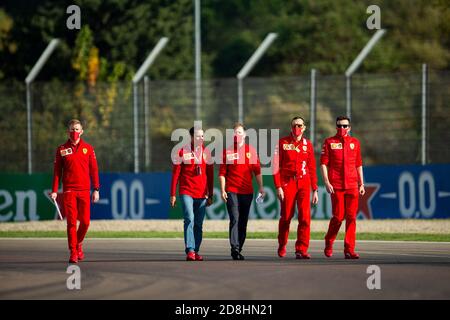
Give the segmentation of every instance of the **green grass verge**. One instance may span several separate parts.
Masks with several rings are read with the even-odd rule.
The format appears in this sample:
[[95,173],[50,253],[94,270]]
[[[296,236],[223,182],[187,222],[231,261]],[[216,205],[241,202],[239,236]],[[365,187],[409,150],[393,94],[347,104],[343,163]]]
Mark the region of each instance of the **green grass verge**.
[[[450,242],[450,234],[429,234],[407,233],[357,233],[357,240],[373,240],[396,241],[421,241],[444,242]],[[139,231],[135,232],[129,231],[89,231],[87,237],[90,238],[183,238],[183,232],[168,232],[146,231]],[[66,231],[0,231],[0,238],[66,238]],[[246,238],[253,239],[277,239],[277,233],[273,232],[249,232]],[[204,232],[204,238],[228,238],[228,232]],[[325,234],[321,232],[311,232],[311,239],[316,240],[322,240]],[[295,239],[296,233],[291,231],[289,239]],[[338,239],[342,240],[344,236],[344,232],[339,232]]]

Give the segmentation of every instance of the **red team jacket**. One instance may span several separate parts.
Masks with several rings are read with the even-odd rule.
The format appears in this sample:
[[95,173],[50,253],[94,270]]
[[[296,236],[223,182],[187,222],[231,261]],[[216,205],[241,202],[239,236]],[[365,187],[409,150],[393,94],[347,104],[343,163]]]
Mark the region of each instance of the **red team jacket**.
[[278,145],[275,149],[274,155],[273,172],[274,183],[276,188],[284,186],[294,177],[298,179],[309,179],[312,190],[318,190],[317,179],[316,166],[313,147],[310,141],[303,137],[299,142],[291,135],[289,135],[280,139]]
[[359,140],[350,136],[341,137],[337,136],[326,138],[323,145],[321,154],[320,163],[328,167],[328,173],[329,181],[334,189],[349,189],[358,188],[358,174],[356,168],[362,166],[362,160]]
[[69,139],[65,144],[61,145],[57,148],[54,163],[54,170],[52,191],[57,192],[62,175],[63,191],[86,191],[91,189],[91,179],[94,188],[99,188],[99,179],[97,162],[94,149],[91,145],[81,139],[75,147]]
[[[179,181],[179,195],[188,195],[194,198],[204,198],[209,195],[213,196],[213,179],[214,171],[213,164],[207,164],[211,157],[209,150],[203,146],[197,148],[197,152],[193,153],[191,145],[187,145],[179,150],[178,155],[175,159],[172,159],[173,163],[171,190],[171,196],[176,196],[176,188]],[[197,166],[199,166],[202,174],[197,174]]]
[[226,179],[226,191],[241,194],[253,194],[252,173],[256,176],[260,174],[261,172],[260,162],[256,151],[253,147],[245,143],[242,147],[238,147],[235,145],[228,147],[223,153],[223,160],[219,170],[219,176],[224,176]]

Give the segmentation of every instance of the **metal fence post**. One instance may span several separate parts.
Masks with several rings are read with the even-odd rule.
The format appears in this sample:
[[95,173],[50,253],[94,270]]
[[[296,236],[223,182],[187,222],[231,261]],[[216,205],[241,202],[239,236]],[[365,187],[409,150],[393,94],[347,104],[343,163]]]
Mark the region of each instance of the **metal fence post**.
[[30,82],[31,83],[26,83],[26,92],[27,114],[27,141],[28,141],[27,145],[28,167],[28,174],[32,174],[32,161],[33,163],[32,154],[32,116],[31,112],[32,108],[32,96],[31,98],[32,83]]
[[421,123],[422,131],[421,138],[422,142],[421,153],[421,164],[426,166],[427,162],[427,142],[426,144],[427,136],[427,81],[427,64],[422,64],[422,74],[421,93],[422,97],[421,102],[422,108]]
[[139,156],[138,135],[138,83],[133,82],[133,118],[134,140],[134,173],[139,173]]
[[239,78],[238,79],[238,121],[241,123],[243,123],[243,85],[242,83],[243,79]]
[[150,137],[150,132],[151,128],[149,126],[150,113],[149,104],[149,77],[145,75],[144,80],[144,117],[145,136],[144,134],[145,142],[145,166],[147,170],[149,170],[151,161],[150,158],[150,144],[151,146]]
[[352,101],[351,88],[351,75],[347,76],[346,77],[346,116],[350,118],[351,120],[351,110],[352,106],[351,99]]
[[312,68],[311,73],[311,78],[310,83],[311,81],[310,102],[310,139],[313,146],[315,145],[315,131],[316,111],[316,70]]

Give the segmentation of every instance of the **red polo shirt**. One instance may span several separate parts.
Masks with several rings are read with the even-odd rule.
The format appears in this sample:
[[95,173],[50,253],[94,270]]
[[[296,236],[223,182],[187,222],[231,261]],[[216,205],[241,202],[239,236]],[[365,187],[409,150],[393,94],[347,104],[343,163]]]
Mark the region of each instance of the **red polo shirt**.
[[226,180],[225,188],[227,192],[231,192],[241,194],[253,194],[252,174],[257,175],[261,174],[260,162],[256,150],[251,146],[247,144],[244,144],[240,147],[234,145],[224,150],[223,155],[222,163],[219,170],[219,176],[224,176]]
[[361,153],[359,140],[350,136],[340,137],[336,135],[328,138],[324,141],[321,154],[320,163],[328,167],[328,176],[330,184],[336,189],[347,189],[358,188],[358,174],[356,169],[362,165]]
[[[211,159],[211,155],[208,149],[203,146],[198,146],[195,151],[192,150],[193,146],[191,145],[186,145],[179,150],[175,159],[171,159],[173,163],[171,189],[171,196],[175,196],[177,184],[179,183],[179,195],[188,195],[194,198],[203,198],[213,195],[213,182],[214,168]],[[201,168],[199,174],[197,167]]]
[[57,148],[54,163],[54,170],[52,190],[54,192],[58,191],[60,181],[62,176],[63,191],[85,191],[91,189],[91,180],[94,188],[99,188],[99,179],[97,162],[94,150],[92,146],[81,139],[77,145],[75,145],[69,140],[65,144],[61,145]]

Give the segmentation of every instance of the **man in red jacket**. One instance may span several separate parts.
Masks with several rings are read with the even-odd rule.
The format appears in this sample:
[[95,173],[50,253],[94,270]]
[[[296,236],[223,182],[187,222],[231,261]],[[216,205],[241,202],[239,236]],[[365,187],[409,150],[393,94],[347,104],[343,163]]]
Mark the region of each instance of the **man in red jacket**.
[[172,159],[173,164],[171,188],[170,204],[173,208],[176,203],[176,187],[179,182],[179,194],[182,206],[184,218],[184,234],[186,261],[202,261],[203,257],[198,254],[202,240],[203,221],[206,213],[206,206],[212,205],[213,193],[213,178],[214,170],[209,150],[203,146],[204,135],[203,130],[192,127],[189,132],[191,137],[191,143],[182,147],[178,152],[176,158]]
[[296,259],[310,259],[311,257],[307,251],[309,246],[310,234],[310,210],[311,188],[313,192],[312,204],[318,204],[318,190],[316,168],[313,146],[310,141],[302,136],[306,128],[304,119],[300,117],[296,117],[291,120],[291,131],[290,135],[280,139],[278,144],[275,149],[273,168],[274,172],[273,177],[278,197],[281,202],[281,210],[279,224],[279,230],[278,241],[279,245],[278,252],[279,257],[284,257],[286,254],[286,246],[288,239],[290,223],[295,211],[295,204],[297,204],[298,212],[298,217],[297,240],[295,245]]
[[[84,254],[82,248],[82,243],[88,229],[90,222],[90,198],[91,180],[94,188],[92,195],[92,201],[96,203],[99,199],[99,181],[97,161],[93,147],[79,137],[83,134],[83,130],[80,120],[74,119],[68,123],[68,132],[69,138],[65,144],[61,145],[57,148],[54,163],[54,171],[51,198],[56,201],[58,188],[62,176],[63,196],[63,206],[67,222],[67,231],[70,254],[69,263],[76,263],[84,258]],[[77,231],[77,220],[81,223]]]
[[244,260],[244,256],[241,253],[246,237],[247,226],[251,204],[253,197],[253,192],[252,177],[255,176],[259,187],[259,192],[264,199],[265,194],[262,181],[260,162],[256,151],[254,147],[245,143],[245,129],[243,124],[237,123],[234,127],[234,143],[224,150],[222,162],[220,166],[219,175],[221,190],[221,195],[226,204],[230,220],[229,229],[229,234],[231,250],[231,257],[235,260]]
[[355,247],[356,231],[356,218],[358,206],[358,194],[365,195],[361,153],[359,140],[349,135],[351,128],[349,117],[341,116],[336,119],[337,135],[327,138],[323,144],[321,155],[321,172],[327,192],[331,194],[332,208],[332,217],[330,221],[328,231],[325,237],[325,247],[324,252],[327,257],[332,257],[332,247],[344,218],[346,219],[346,231],[344,243],[344,254],[346,259],[358,259],[359,255],[354,251]]

